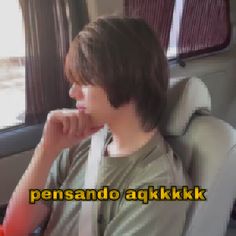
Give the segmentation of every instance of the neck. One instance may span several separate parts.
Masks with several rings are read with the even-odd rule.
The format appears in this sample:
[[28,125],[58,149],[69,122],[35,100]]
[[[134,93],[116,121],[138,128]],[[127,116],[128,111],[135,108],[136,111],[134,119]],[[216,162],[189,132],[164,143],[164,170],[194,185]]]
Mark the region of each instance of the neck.
[[[136,151],[150,140],[156,132],[159,132],[158,129],[154,129],[148,132],[143,131],[138,118],[137,117],[134,112],[123,112],[125,113],[120,113],[119,118],[111,120],[113,121],[109,123],[108,124],[108,125],[111,131],[113,139],[111,143],[108,145],[107,150],[110,156],[111,155],[128,155]],[[129,115],[132,114],[134,115]]]

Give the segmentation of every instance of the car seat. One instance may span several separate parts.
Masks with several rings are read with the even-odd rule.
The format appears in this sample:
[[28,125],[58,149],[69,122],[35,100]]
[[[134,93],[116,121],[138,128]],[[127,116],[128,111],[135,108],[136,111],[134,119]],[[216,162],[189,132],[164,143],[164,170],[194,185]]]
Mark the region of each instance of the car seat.
[[167,107],[160,126],[161,131],[166,140],[172,147],[176,155],[180,157],[192,181],[193,186],[199,186],[207,190],[206,195],[207,201],[193,201],[188,213],[185,229],[183,235],[186,236],[224,236],[227,229],[227,225],[230,219],[230,215],[236,195],[236,133],[234,128],[222,120],[215,117],[211,114],[211,100],[210,95],[206,86],[199,78],[194,77],[190,78],[171,80],[171,85],[168,91],[168,98]]

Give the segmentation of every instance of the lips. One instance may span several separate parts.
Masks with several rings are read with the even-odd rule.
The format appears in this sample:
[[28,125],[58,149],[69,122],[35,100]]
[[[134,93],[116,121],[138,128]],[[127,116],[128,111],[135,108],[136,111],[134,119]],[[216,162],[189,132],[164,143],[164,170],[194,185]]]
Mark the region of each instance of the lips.
[[82,102],[78,102],[77,100],[76,104],[76,108],[80,111],[82,111],[86,110],[86,107],[84,103]]
[[79,110],[85,110],[87,108],[84,106],[79,105],[75,107]]

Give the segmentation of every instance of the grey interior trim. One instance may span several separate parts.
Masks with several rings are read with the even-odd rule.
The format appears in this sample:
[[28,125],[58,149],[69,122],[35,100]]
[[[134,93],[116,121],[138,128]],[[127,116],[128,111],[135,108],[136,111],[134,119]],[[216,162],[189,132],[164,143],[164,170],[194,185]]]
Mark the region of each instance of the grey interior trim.
[[36,124],[38,125],[28,126],[18,126],[20,127],[14,129],[10,129],[0,133],[0,158],[2,158],[8,156],[25,151],[29,150],[35,147],[40,140],[41,137],[44,124]]

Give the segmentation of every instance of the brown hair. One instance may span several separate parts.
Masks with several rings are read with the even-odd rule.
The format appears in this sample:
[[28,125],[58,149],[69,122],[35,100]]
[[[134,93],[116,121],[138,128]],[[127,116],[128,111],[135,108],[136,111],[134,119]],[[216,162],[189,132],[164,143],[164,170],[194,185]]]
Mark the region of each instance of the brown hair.
[[139,18],[134,18],[110,16],[101,17],[85,26],[83,30],[76,36],[71,45],[67,57],[65,69],[68,79],[80,84],[95,84],[103,87],[106,92],[111,105],[116,108],[131,101],[134,102],[136,111],[142,126],[145,131],[149,131],[157,127],[166,105],[168,82],[169,76],[167,59],[158,39],[145,21]]

